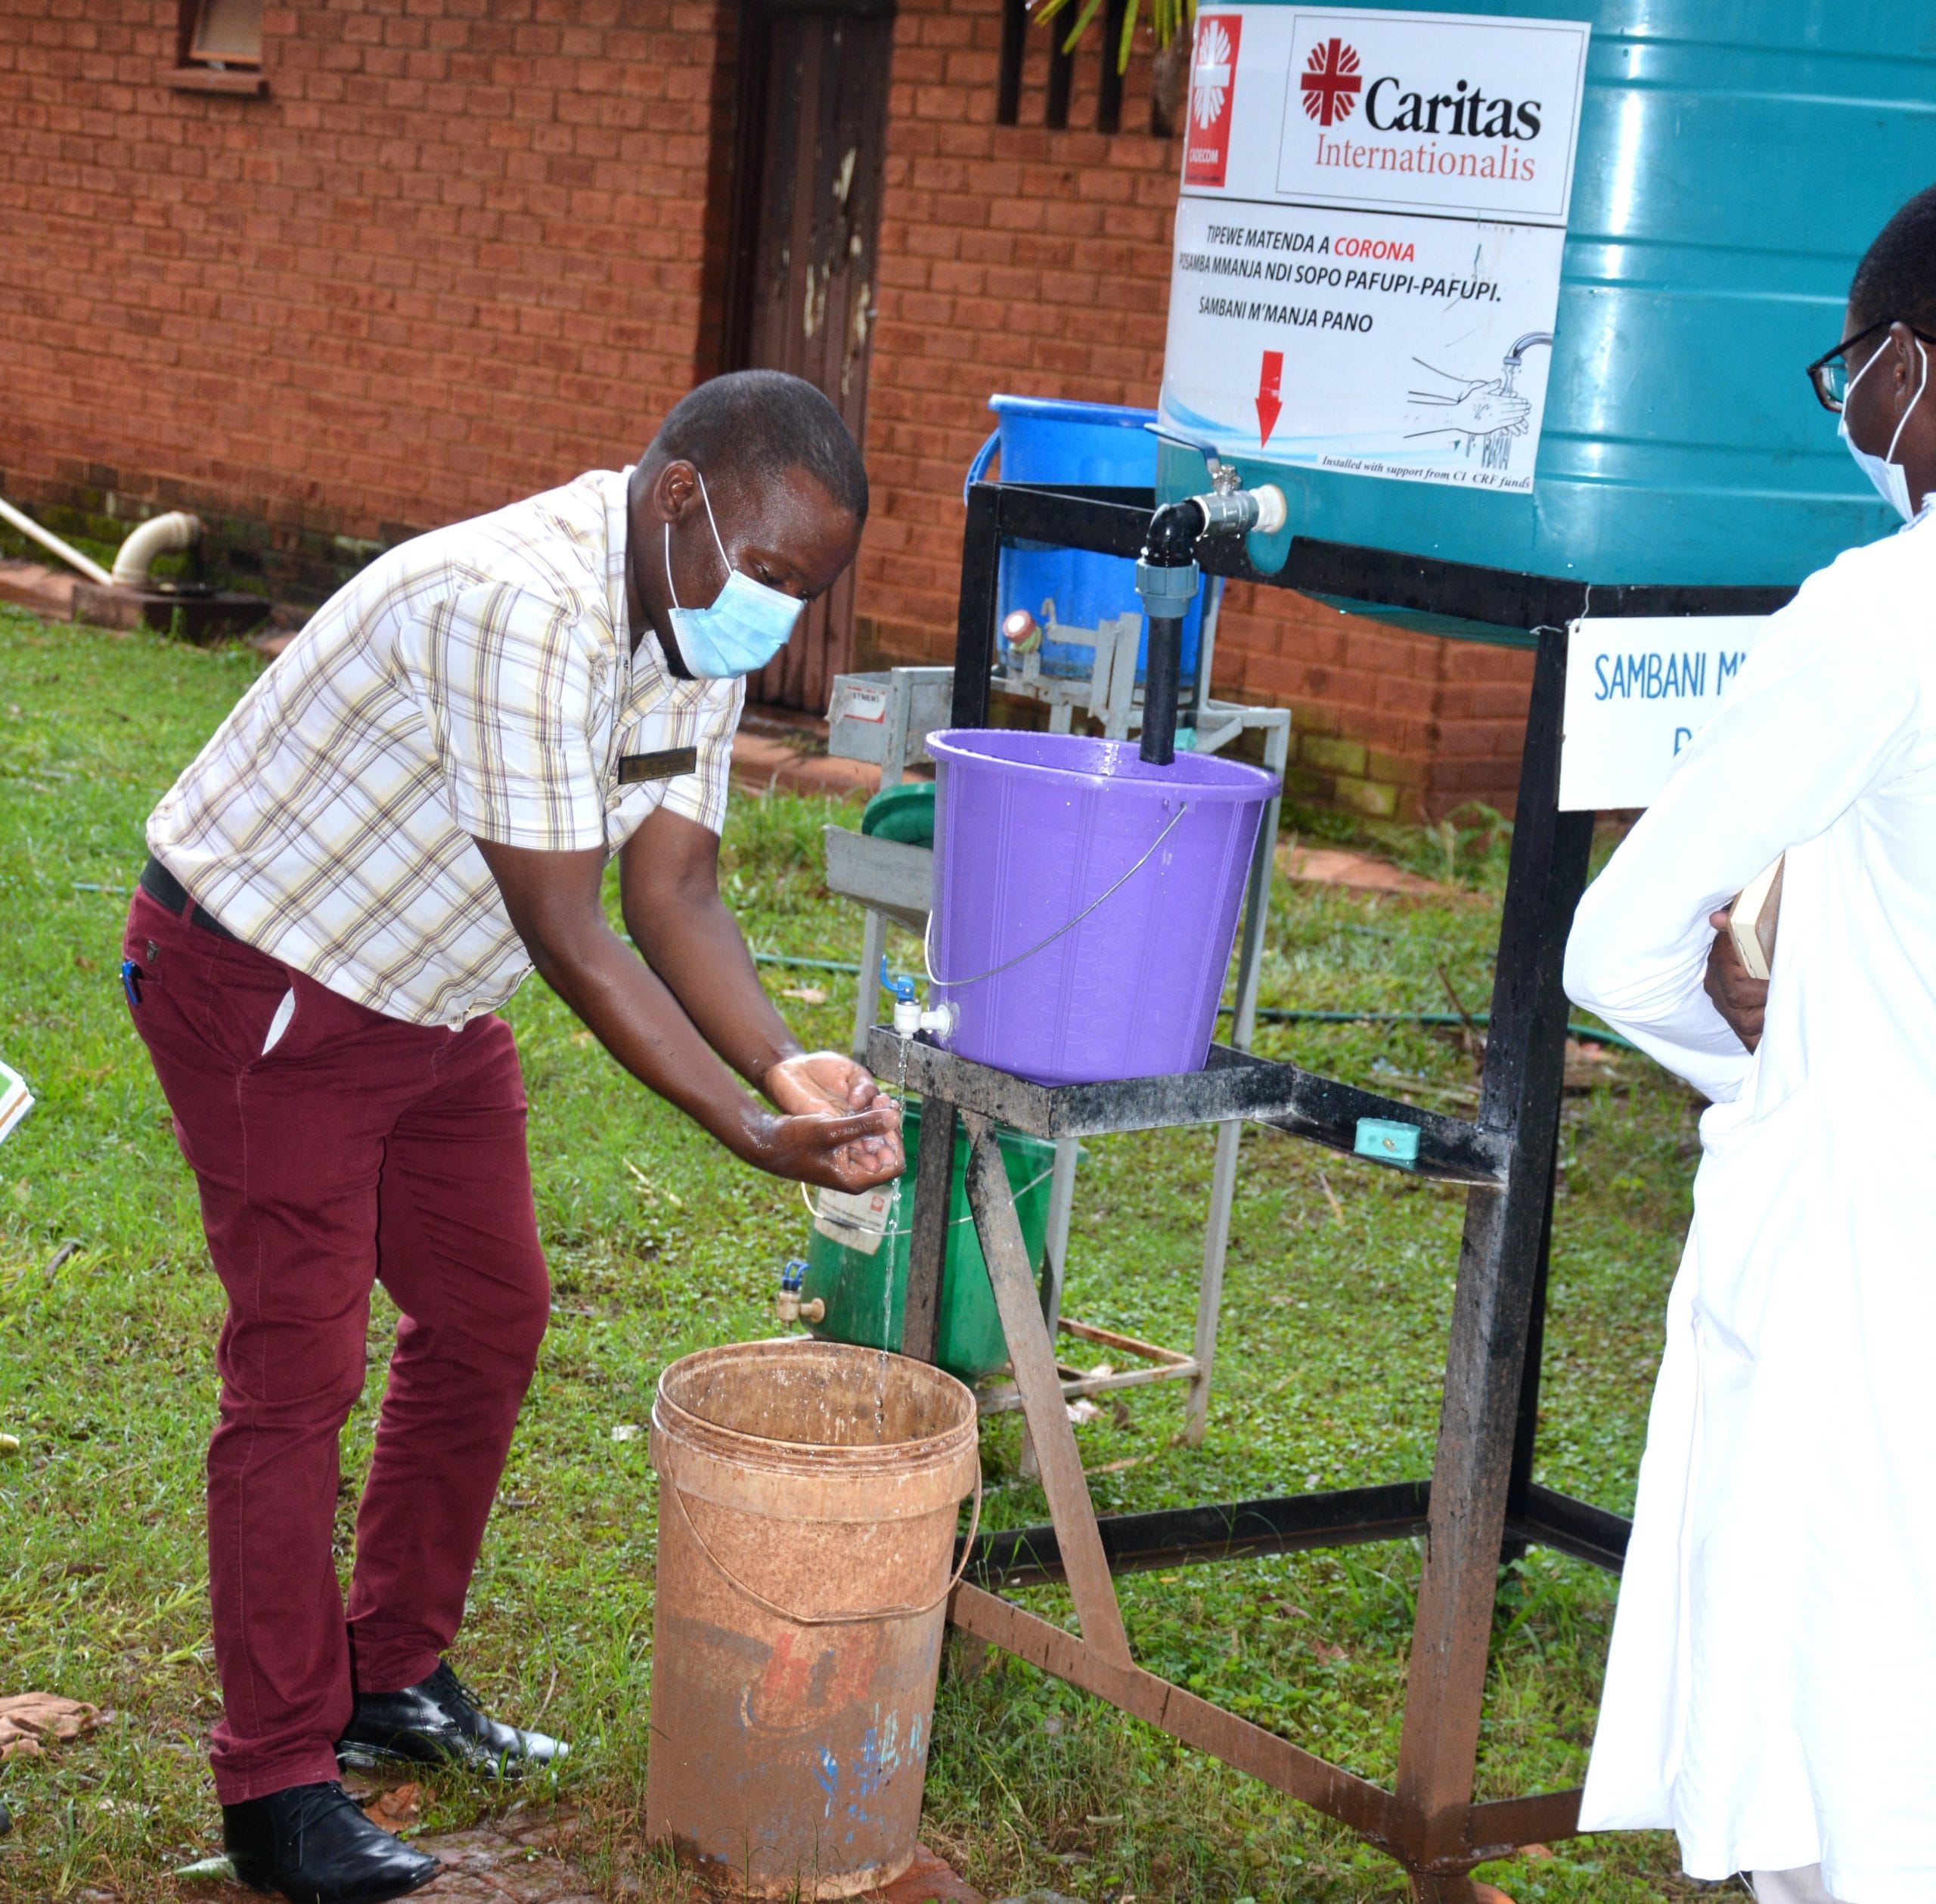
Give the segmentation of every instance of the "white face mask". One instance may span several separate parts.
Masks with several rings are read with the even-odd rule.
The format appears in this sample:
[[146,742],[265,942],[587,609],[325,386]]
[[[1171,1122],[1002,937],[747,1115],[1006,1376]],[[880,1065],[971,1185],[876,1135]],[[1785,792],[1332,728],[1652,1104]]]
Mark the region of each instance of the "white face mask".
[[1901,433],[1928,383],[1929,368],[1926,349],[1919,337],[1917,341],[1922,373],[1915,395],[1897,423],[1885,454],[1879,456],[1863,450],[1853,442],[1846,422],[1848,402],[1856,386],[1885,353],[1879,348],[1845,388],[1838,433],[1851,454],[1885,500],[1892,506],[1906,523],[1915,519],[1922,498],[1911,498],[1905,468],[1892,460]]

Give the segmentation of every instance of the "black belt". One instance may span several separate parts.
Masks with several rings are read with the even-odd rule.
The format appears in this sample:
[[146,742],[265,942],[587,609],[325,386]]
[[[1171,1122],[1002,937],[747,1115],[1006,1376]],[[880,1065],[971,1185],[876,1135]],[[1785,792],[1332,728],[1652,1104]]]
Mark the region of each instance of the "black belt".
[[[192,897],[159,859],[150,855],[138,876],[140,887],[165,908],[179,917],[187,910]],[[231,939],[237,937],[196,902],[188,923],[219,938]]]

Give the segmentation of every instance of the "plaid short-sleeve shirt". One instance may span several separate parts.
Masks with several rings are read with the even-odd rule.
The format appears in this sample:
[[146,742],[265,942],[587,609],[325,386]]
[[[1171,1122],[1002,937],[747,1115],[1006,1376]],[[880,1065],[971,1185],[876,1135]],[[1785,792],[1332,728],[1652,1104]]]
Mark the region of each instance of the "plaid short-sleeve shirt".
[[[718,832],[724,818],[731,747],[744,691],[740,680],[681,681],[672,675],[650,629],[631,653],[625,577],[626,471],[600,471],[486,516],[425,535],[386,553],[329,601],[241,701],[150,817],[149,847],[203,905],[243,941],[381,1013],[415,1023],[458,1025],[507,1000],[532,967],[473,837],[538,851],[619,850],[648,814],[662,805]],[[621,759],[695,748],[697,770],[668,779],[621,783]]]

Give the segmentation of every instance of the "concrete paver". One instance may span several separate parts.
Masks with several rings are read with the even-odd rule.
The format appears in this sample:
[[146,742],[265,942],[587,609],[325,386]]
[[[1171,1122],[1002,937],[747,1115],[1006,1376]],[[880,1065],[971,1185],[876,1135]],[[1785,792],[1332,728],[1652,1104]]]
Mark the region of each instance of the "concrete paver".
[[1286,844],[1277,849],[1279,868],[1292,879],[1338,885],[1352,889],[1422,897],[1442,897],[1452,889],[1382,860],[1344,849]]
[[51,619],[73,619],[75,576],[29,560],[0,560],[0,600],[26,609]]
[[880,770],[873,764],[807,752],[774,734],[749,731],[743,727],[734,738],[732,760],[733,779],[744,789],[757,792],[776,786],[786,791],[841,797],[856,794],[865,796],[879,789]]

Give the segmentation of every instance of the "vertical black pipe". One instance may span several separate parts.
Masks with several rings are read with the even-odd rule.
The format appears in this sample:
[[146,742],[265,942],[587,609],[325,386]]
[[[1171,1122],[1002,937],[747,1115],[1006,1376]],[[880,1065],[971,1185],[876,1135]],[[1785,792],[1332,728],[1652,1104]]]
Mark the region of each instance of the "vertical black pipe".
[[1174,740],[1178,700],[1182,624],[1181,618],[1151,614],[1149,618],[1140,758],[1155,764],[1170,764],[1174,759]]
[[976,484],[970,488],[964,531],[950,724],[958,728],[987,726],[991,670],[993,663],[998,588],[1000,490],[994,484]]

